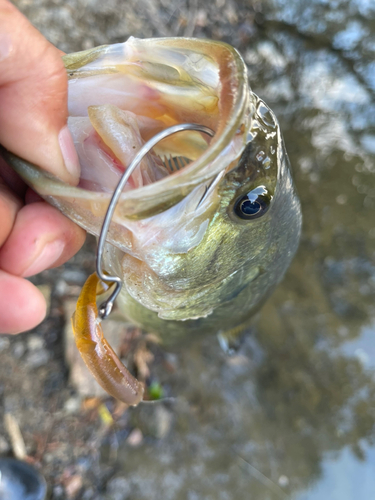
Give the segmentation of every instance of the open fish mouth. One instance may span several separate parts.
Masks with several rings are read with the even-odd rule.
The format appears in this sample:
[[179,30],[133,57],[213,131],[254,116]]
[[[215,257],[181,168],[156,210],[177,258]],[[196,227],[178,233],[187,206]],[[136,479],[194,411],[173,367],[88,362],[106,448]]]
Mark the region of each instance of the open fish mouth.
[[[153,119],[146,116],[142,116],[109,104],[88,107],[88,116],[69,116],[68,125],[73,136],[81,167],[79,187],[93,191],[104,192],[113,192],[123,174],[143,144],[154,135],[162,131],[165,127],[169,117],[162,119]],[[179,171],[196,159],[207,149],[208,145],[205,139],[197,132],[188,132],[177,142],[173,137],[154,147],[152,153],[142,160],[130,176],[124,191],[140,188],[160,180]],[[186,156],[177,155],[179,148]]]
[[[185,193],[195,184],[215,175],[225,165],[217,159],[225,148],[231,144],[236,135],[241,135],[239,128],[247,118],[245,102],[250,98],[246,88],[246,73],[242,59],[232,47],[219,43],[182,39],[138,40],[131,37],[126,43],[97,49],[65,58],[69,76],[69,126],[74,138],[82,169],[79,187],[100,192],[112,192],[120,176],[132,160],[143,143],[165,128],[180,123],[191,122],[210,127],[217,133],[209,148],[207,137],[197,132],[189,131],[167,138],[155,147],[151,155],[141,163],[132,175],[125,190],[129,191],[148,186],[157,181],[166,180],[158,188],[158,198],[161,191],[166,202],[172,197],[176,201],[176,184],[185,185]],[[154,188],[142,190],[143,210],[150,204],[156,213]],[[188,170],[177,179],[167,180],[168,176],[182,170]],[[128,199],[136,199],[138,195],[129,195]]]
[[[159,143],[133,173],[118,204],[108,240],[121,248],[120,228],[116,226],[116,221],[125,218],[140,220],[158,214],[177,204],[198,186],[205,186],[221,172],[235,165],[247,141],[247,135],[254,110],[253,94],[248,89],[246,68],[242,59],[235,49],[220,42],[178,38],[140,40],[131,38],[125,43],[101,47],[64,57],[69,79],[69,115],[68,124],[74,139],[81,166],[81,177],[77,187],[71,187],[35,168],[27,169],[24,161],[18,170],[38,192],[72,219],[91,233],[98,235],[110,197],[122,174],[144,142],[160,131],[175,124],[190,122],[206,126],[216,131],[213,140],[198,132],[185,131],[170,137]],[[17,169],[17,160],[12,165]]]

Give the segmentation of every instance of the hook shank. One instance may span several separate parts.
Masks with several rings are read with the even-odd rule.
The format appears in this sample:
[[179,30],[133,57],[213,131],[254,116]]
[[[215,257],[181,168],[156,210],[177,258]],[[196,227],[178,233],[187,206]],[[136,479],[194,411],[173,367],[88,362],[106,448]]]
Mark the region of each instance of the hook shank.
[[122,176],[113,194],[107,210],[99,237],[98,243],[96,265],[96,274],[103,281],[116,284],[115,289],[107,300],[99,307],[99,315],[103,320],[110,314],[115,300],[120,292],[122,285],[122,281],[120,277],[116,276],[110,276],[103,273],[101,265],[104,248],[110,224],[119,198],[127,182],[134,170],[142,160],[158,142],[178,132],[188,130],[192,130],[204,133],[212,137],[214,136],[214,131],[208,127],[202,125],[190,123],[176,125],[165,129],[157,134],[144,144]]

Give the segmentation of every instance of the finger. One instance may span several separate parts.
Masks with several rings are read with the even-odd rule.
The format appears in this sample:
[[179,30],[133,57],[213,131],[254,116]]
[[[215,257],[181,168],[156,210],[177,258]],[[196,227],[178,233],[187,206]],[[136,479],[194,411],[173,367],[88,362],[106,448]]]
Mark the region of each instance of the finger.
[[55,209],[44,202],[36,202],[21,208],[17,214],[13,229],[10,235],[0,251],[0,268],[14,275],[26,277],[31,276],[51,267],[57,267],[72,257],[81,247],[85,239],[85,232],[75,224]]
[[13,334],[28,330],[39,324],[44,318],[46,314],[46,302],[41,292],[30,282],[22,278],[12,275],[0,270],[0,295],[2,298],[0,320],[0,333],[4,333]]
[[67,76],[59,51],[44,38],[13,5],[6,0],[0,0],[0,143],[12,152],[49,171],[67,182],[77,183],[79,176],[79,164],[73,141],[67,126]]
[[6,240],[10,234],[16,219],[16,215],[22,206],[21,200],[15,196],[5,184],[0,177],[0,243],[0,248]]

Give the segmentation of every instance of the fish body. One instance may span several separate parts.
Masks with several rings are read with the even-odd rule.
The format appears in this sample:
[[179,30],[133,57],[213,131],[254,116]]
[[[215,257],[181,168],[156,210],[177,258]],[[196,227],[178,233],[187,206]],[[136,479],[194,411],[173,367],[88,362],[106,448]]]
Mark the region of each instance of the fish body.
[[99,235],[110,197],[124,171],[142,145],[157,132],[174,124],[191,122],[210,127],[216,133],[212,140],[197,132],[182,132],[161,142],[135,171],[121,196],[109,230],[103,261],[105,270],[122,278],[125,282],[117,302],[127,318],[137,325],[171,339],[186,334],[224,332],[245,326],[284,275],[298,247],[301,225],[301,211],[278,121],[267,105],[250,90],[245,65],[237,50],[221,42],[180,38],[139,40],[131,38],[123,44],[101,47],[64,57],[69,79],[69,127],[74,138],[82,169],[80,181],[77,187],[68,186],[53,176],[9,153],[8,160],[26,181],[43,197],[92,234]]

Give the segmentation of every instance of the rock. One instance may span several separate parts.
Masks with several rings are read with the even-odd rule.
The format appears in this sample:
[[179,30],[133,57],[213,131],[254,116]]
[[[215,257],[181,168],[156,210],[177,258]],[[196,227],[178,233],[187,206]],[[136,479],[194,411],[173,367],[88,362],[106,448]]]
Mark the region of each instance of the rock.
[[150,435],[158,439],[162,439],[167,436],[171,428],[173,421],[173,413],[169,410],[161,403],[156,403],[153,405],[143,405],[142,407],[138,407],[135,413],[135,417],[137,425],[144,435]]
[[43,338],[37,335],[30,335],[27,339],[27,346],[29,351],[35,351],[43,349],[44,345],[44,341]]
[[69,291],[69,286],[64,280],[60,279],[56,282],[55,289],[55,291],[56,295],[61,296],[68,295]]
[[2,352],[6,350],[10,347],[10,342],[8,338],[6,337],[0,337],[0,352]]
[[19,359],[23,356],[26,350],[26,347],[23,341],[18,341],[14,343],[12,349],[12,353],[14,358]]
[[289,478],[287,476],[283,475],[281,475],[278,480],[279,485],[282,487],[287,487],[289,484]]
[[51,464],[55,461],[55,457],[53,453],[51,452],[45,452],[43,456],[43,462],[47,464]]
[[[65,356],[66,362],[70,370],[69,381],[81,397],[104,397],[109,395],[99,385],[89,371],[81,357],[77,349],[71,324],[71,318],[76,307],[76,300],[67,300],[64,305],[66,324],[64,331],[65,341]],[[121,322],[110,319],[106,319],[103,323],[104,334],[107,340],[114,350],[118,352],[122,338],[126,331],[126,326]]]
[[25,363],[30,368],[36,369],[47,364],[50,358],[50,353],[45,349],[41,349],[36,351],[31,352],[27,355]]
[[66,282],[72,284],[79,285],[83,285],[86,280],[87,276],[87,274],[83,271],[75,269],[64,269],[62,273],[62,279]]
[[55,294],[61,297],[64,296],[78,296],[80,292],[81,288],[81,286],[77,285],[69,285],[65,280],[61,279],[60,279],[56,282],[55,289]]
[[131,491],[131,487],[128,480],[123,477],[116,477],[112,479],[107,483],[107,488],[108,500],[126,500],[130,497]]
[[53,488],[53,497],[52,495],[53,500],[59,500],[63,498],[64,494],[64,490],[62,486],[60,485],[58,485]]
[[93,40],[87,38],[87,39],[84,40],[82,45],[84,50],[87,50],[93,47],[94,47],[94,43]]
[[173,419],[173,415],[171,411],[170,411],[162,405],[157,405],[155,413],[155,436],[160,439],[162,439],[169,433],[172,423]]
[[64,404],[64,410],[69,414],[74,414],[78,413],[81,407],[81,399],[78,397],[70,397]]
[[92,488],[88,488],[90,489],[85,490],[83,494],[82,495],[80,500],[99,500],[100,497],[96,494]]
[[137,428],[134,428],[130,433],[126,441],[130,446],[135,447],[139,446],[142,443],[143,439],[143,435],[141,430]]

